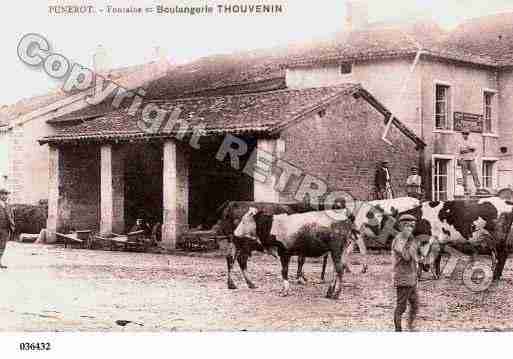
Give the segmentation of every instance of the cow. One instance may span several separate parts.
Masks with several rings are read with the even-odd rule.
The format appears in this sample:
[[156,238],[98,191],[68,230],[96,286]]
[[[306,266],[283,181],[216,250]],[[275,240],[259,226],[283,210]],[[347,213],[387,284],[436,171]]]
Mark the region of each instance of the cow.
[[513,213],[513,203],[498,197],[489,197],[476,200],[460,200],[423,202],[420,206],[406,212],[415,215],[418,222],[414,235],[434,239],[435,248],[427,251],[431,252],[431,262],[434,278],[440,278],[440,267],[441,257],[448,244],[466,254],[471,254],[474,260],[480,249],[490,253],[494,270],[493,280],[500,279],[509,251],[507,244]]
[[[234,236],[233,234],[242,217],[251,207],[260,210],[269,215],[287,213],[285,214],[304,213],[313,209],[302,203],[277,203],[263,202],[241,201],[230,201],[224,203],[218,210],[220,218],[216,224],[212,228],[215,233],[229,237],[228,249],[226,254],[227,268],[227,285],[229,289],[238,289],[231,276],[235,260],[237,260],[243,276],[248,287],[252,289],[257,287],[249,278],[247,274],[247,262],[253,251],[266,252],[270,254],[275,255],[253,238],[242,238]],[[298,264],[297,278],[300,283],[307,282],[303,272],[303,266],[306,259],[299,257]]]
[[283,283],[282,295],[288,295],[290,288],[288,278],[288,269],[291,256],[298,255],[304,257],[319,257],[327,253],[331,255],[336,274],[328,289],[326,298],[338,299],[341,294],[343,269],[342,260],[342,254],[349,239],[353,234],[353,217],[339,212],[334,215],[334,211],[320,211],[297,214],[290,214],[269,215],[255,208],[250,208],[242,218],[233,235],[239,238],[252,238],[266,248],[271,248],[275,249],[280,259],[282,268],[281,272]]

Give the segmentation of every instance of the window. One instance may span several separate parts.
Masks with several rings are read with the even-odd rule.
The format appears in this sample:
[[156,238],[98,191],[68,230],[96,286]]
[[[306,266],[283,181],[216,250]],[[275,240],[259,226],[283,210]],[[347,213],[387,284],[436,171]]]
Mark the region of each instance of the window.
[[436,129],[449,129],[449,119],[450,113],[449,104],[450,86],[437,84],[435,88],[435,121],[435,125]]
[[482,177],[483,185],[484,187],[489,189],[493,187],[493,173],[495,161],[490,161],[484,160],[482,164]]
[[494,93],[485,91],[483,100],[484,106],[483,112],[484,122],[484,132],[487,133],[491,133],[493,129],[492,126],[492,119],[493,103],[493,99]]
[[448,199],[448,165],[450,160],[444,159],[435,159],[434,162],[433,185],[434,185],[433,190],[433,200],[438,201],[443,201]]
[[341,74],[350,74],[352,71],[352,64],[350,63],[345,63],[340,65],[340,70]]

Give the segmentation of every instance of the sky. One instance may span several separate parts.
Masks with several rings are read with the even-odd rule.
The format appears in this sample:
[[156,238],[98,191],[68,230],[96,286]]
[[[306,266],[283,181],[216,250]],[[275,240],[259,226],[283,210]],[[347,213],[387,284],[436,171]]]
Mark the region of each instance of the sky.
[[[92,67],[92,55],[100,43],[108,52],[111,66],[116,67],[139,64],[152,60],[155,46],[159,46],[173,63],[183,63],[207,55],[269,47],[307,40],[323,38],[343,29],[345,14],[345,0],[302,1],[298,0],[258,0],[150,1],[122,1],[118,0],[102,1],[39,1],[17,0],[2,3],[0,41],[2,48],[0,75],[3,85],[0,91],[0,105],[13,103],[21,99],[48,92],[62,84],[51,79],[41,70],[28,68],[17,57],[17,45],[23,34],[38,33],[46,37],[54,50],[85,66]],[[431,0],[368,0],[369,21],[409,20],[423,18],[433,19],[446,28],[450,28],[467,19],[500,12],[513,11],[513,1],[509,0]],[[93,15],[53,15],[49,13],[49,5],[71,4],[94,5],[97,9],[112,6],[154,6],[158,4],[169,6],[197,6],[225,4],[282,4],[284,10],[281,14],[248,16],[220,14],[210,15],[180,16],[147,14],[139,15],[110,15],[97,13]]]

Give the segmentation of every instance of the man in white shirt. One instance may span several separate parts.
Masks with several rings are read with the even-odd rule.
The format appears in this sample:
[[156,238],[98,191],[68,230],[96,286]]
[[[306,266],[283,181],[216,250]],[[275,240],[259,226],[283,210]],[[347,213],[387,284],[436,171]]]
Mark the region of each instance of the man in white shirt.
[[469,171],[472,176],[477,193],[478,192],[482,192],[481,184],[479,179],[475,162],[475,155],[476,149],[468,142],[469,135],[469,131],[463,131],[462,134],[463,142],[459,145],[459,150],[460,158],[459,156],[460,163],[462,170],[463,180],[463,184],[465,195],[471,194],[468,188],[467,178]]
[[422,195],[422,187],[421,189],[422,181],[421,177],[418,173],[418,168],[416,167],[412,167],[411,170],[411,174],[407,179],[406,183],[408,196],[419,198],[419,200]]

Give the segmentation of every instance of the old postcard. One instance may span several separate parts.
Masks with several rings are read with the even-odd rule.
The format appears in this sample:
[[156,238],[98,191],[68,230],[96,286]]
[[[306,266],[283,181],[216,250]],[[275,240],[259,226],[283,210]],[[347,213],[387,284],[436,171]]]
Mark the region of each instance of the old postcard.
[[[320,2],[282,1],[139,1],[11,1],[2,8],[2,88],[0,100],[0,331],[24,333],[73,332],[251,332],[499,332],[512,330],[513,267],[508,257],[513,245],[513,3],[502,1],[426,1],[332,0]],[[35,336],[33,340],[17,340],[16,351],[53,351],[54,342]]]

